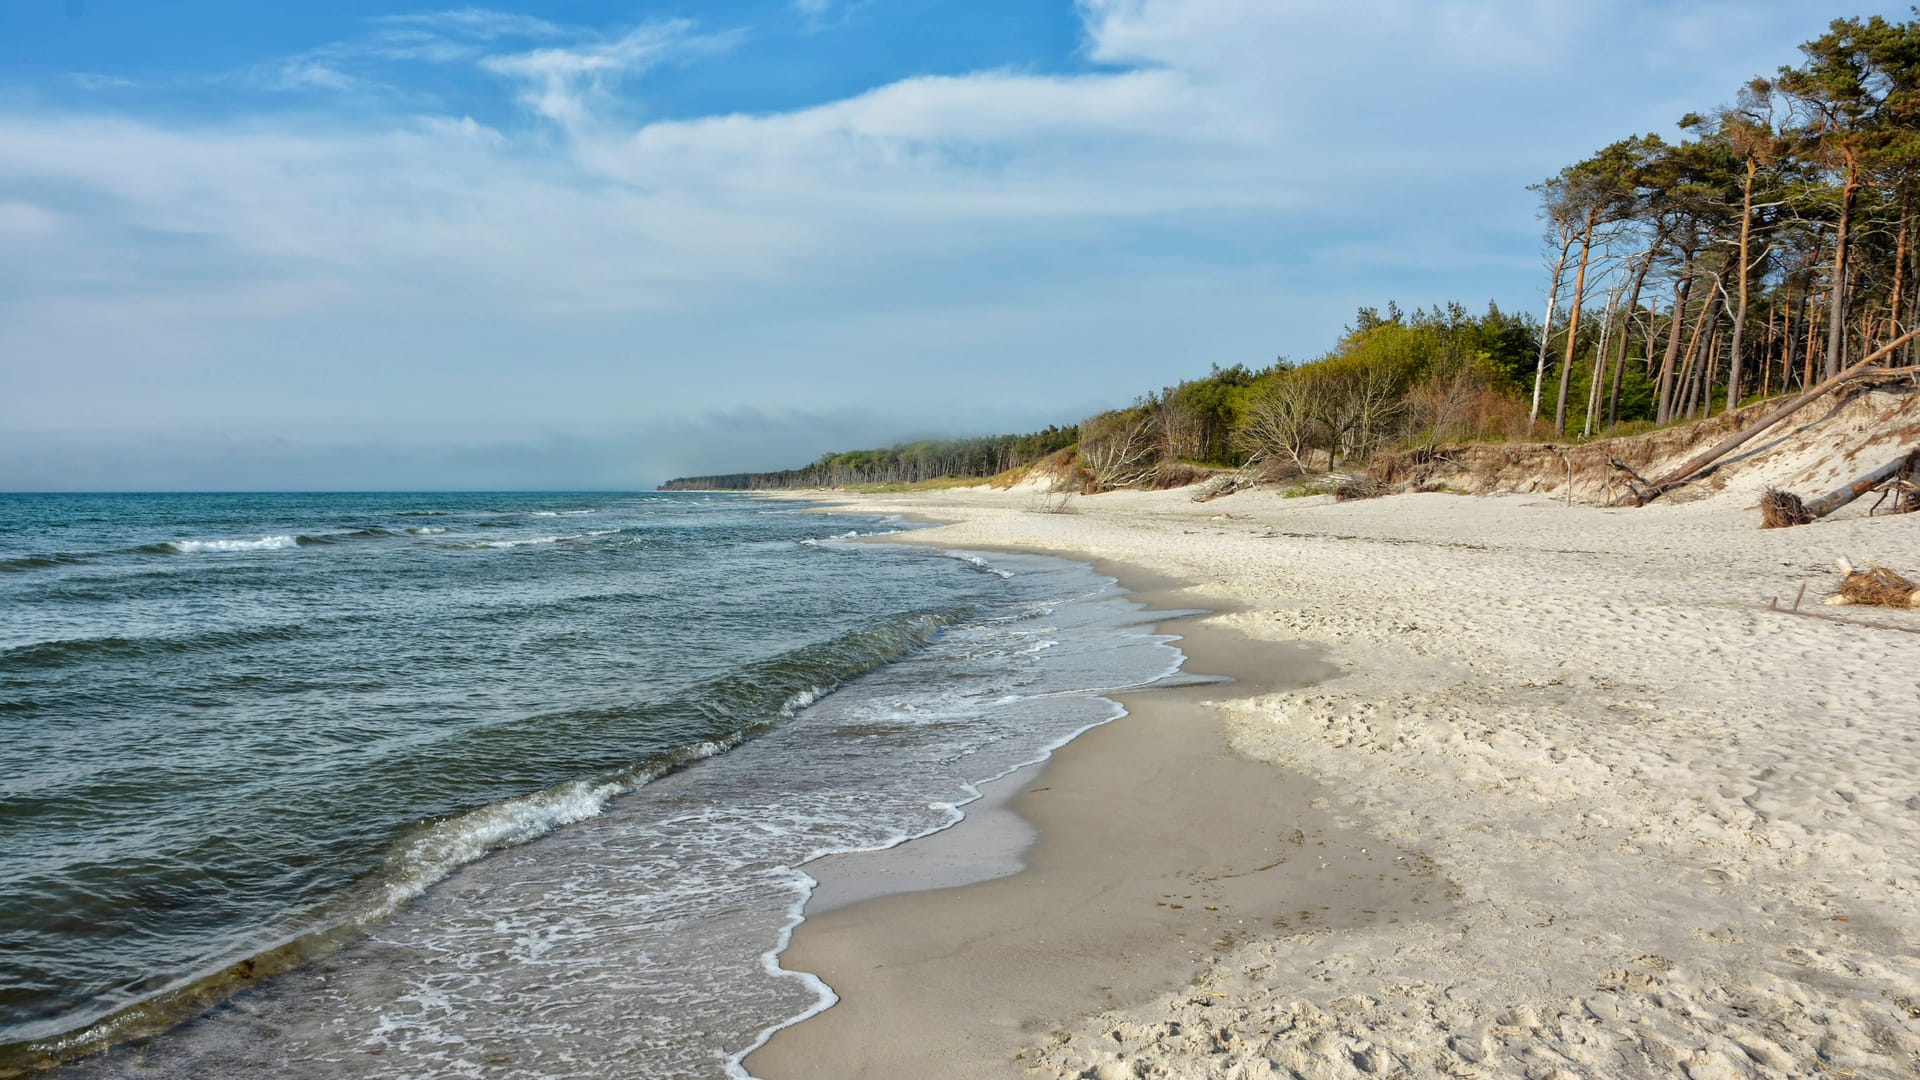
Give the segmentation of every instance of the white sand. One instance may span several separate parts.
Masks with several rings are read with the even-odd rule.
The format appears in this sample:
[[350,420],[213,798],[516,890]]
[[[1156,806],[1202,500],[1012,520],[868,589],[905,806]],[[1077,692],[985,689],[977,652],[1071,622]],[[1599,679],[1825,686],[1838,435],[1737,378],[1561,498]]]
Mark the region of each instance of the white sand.
[[[1692,504],[1602,511],[1531,496],[1418,495],[1343,505],[1256,490],[1197,505],[1183,492],[1078,497],[1066,514],[1036,513],[1037,493],[974,490],[857,500],[862,508],[925,513],[958,523],[922,538],[949,546],[1026,546],[1075,551],[1167,572],[1239,609],[1218,619],[1258,640],[1322,643],[1345,672],[1310,689],[1211,703],[1238,752],[1312,774],[1326,791],[1321,809],[1394,849],[1428,857],[1456,900],[1420,920],[1244,938],[1186,987],[1079,1020],[998,1058],[1046,1077],[1616,1076],[1920,1076],[1920,634],[1842,625],[1763,610],[1809,583],[1808,609],[1836,582],[1835,555],[1920,575],[1920,517],[1832,520],[1793,530],[1758,531],[1747,490]],[[1920,612],[1841,611],[1920,630]]]

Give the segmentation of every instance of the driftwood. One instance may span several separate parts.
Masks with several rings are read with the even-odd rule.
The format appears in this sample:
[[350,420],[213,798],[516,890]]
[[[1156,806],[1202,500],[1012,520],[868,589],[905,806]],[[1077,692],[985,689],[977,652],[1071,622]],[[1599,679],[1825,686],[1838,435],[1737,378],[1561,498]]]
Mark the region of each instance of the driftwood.
[[1763,494],[1760,504],[1763,529],[1790,527],[1811,523],[1815,519],[1798,496],[1793,493],[1770,487]]
[[1911,608],[1920,603],[1920,586],[1896,572],[1881,566],[1873,566],[1864,571],[1856,570],[1844,556],[1835,562],[1844,576],[1839,590],[1824,602],[1830,605],[1854,605]]
[[1852,619],[1810,611],[1799,610],[1797,605],[1793,608],[1781,607],[1777,597],[1771,600],[1767,606],[1766,610],[1782,614],[1787,614],[1846,625],[1920,634],[1920,627],[1899,625],[1865,620]]
[[1875,490],[1881,495],[1869,512],[1869,516],[1877,515],[1882,504],[1892,497],[1894,505],[1886,512],[1890,515],[1904,514],[1920,511],[1920,483],[1905,477],[1896,477],[1880,484]]
[[1805,510],[1815,518],[1824,517],[1880,486],[1885,482],[1913,468],[1920,459],[1920,451],[1909,451],[1837,489],[1805,504]]
[[1687,481],[1738,447],[1824,396],[1847,381],[1864,373],[1873,365],[1920,333],[1920,327],[1905,333],[1881,346],[1865,358],[1817,386],[1802,393],[1767,414],[1759,420],[1690,459],[1651,484],[1641,499],[1642,504]]

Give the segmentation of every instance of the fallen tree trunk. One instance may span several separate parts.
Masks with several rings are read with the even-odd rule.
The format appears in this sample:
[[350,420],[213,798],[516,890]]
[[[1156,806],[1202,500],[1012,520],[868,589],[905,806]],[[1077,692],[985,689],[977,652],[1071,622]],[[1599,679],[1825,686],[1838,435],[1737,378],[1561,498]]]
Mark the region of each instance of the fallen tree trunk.
[[1788,401],[1759,420],[1689,460],[1652,484],[1640,499],[1642,505],[1688,480],[1732,451],[1778,423],[1816,401],[1848,380],[1859,375],[1920,333],[1920,328],[1915,328],[1885,344],[1862,360],[1815,387]]
[[1910,450],[1889,462],[1827,494],[1803,504],[1805,512],[1815,519],[1826,516],[1876,488],[1884,482],[1912,468],[1920,459],[1920,451]]

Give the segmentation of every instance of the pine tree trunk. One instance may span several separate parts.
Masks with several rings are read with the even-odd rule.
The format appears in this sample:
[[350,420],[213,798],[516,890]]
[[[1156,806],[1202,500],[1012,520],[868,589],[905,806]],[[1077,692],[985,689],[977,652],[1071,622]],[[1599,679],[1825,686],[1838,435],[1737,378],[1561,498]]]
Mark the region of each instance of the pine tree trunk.
[[1845,341],[1845,318],[1849,248],[1849,233],[1859,185],[1857,167],[1852,152],[1847,152],[1847,176],[1842,193],[1841,210],[1837,225],[1831,294],[1829,298],[1829,316],[1827,355],[1825,361],[1825,376],[1830,378],[1841,370]]
[[1802,383],[1803,388],[1812,386],[1814,382],[1814,369],[1816,345],[1820,314],[1820,310],[1817,306],[1809,309],[1807,321],[1807,340],[1803,370]]
[[1582,251],[1569,315],[1568,342],[1559,379],[1554,430],[1556,437],[1564,437],[1568,387],[1575,356],[1583,296],[1584,280],[1590,258],[1592,237],[1599,213],[1596,209],[1588,209],[1582,239]]
[[1591,437],[1594,417],[1599,410],[1607,365],[1607,346],[1618,302],[1617,287],[1609,299],[1593,361],[1583,423],[1583,437]]
[[1742,379],[1742,361],[1743,339],[1749,304],[1749,269],[1753,187],[1757,170],[1757,161],[1750,156],[1746,162],[1746,172],[1743,184],[1743,202],[1739,241],[1737,280],[1739,296],[1731,336],[1729,371],[1727,394],[1727,410],[1737,407]]
[[1698,348],[1702,341],[1702,335],[1713,313],[1713,306],[1718,293],[1719,282],[1716,278],[1703,303],[1686,349],[1677,392],[1686,399],[1682,407],[1670,409],[1668,418],[1681,417],[1690,417],[1694,407],[1693,392],[1697,381],[1693,378],[1698,364]]
[[[1795,301],[1789,294],[1783,313],[1783,325],[1779,345],[1779,360],[1781,371],[1781,391],[1785,392],[1789,389],[1791,380],[1791,362],[1798,326],[1795,320]],[[1773,359],[1768,357],[1770,367]]]
[[1546,360],[1548,353],[1559,289],[1566,259],[1572,243],[1572,238],[1570,234],[1564,241],[1554,267],[1536,366],[1536,375],[1533,387],[1530,423],[1537,424],[1540,410]]
[[1675,297],[1670,319],[1668,341],[1658,379],[1656,423],[1664,424],[1670,420],[1674,385],[1675,367],[1680,348],[1680,342],[1692,281],[1693,255],[1688,251],[1680,278],[1675,285]]
[[1776,302],[1770,298],[1767,322],[1767,336],[1760,351],[1759,366],[1762,372],[1762,385],[1760,393],[1762,398],[1769,396],[1771,391],[1771,358],[1777,323],[1777,309]]
[[1888,309],[1886,338],[1891,339],[1902,331],[1902,299],[1904,292],[1907,259],[1909,207],[1907,193],[1903,186],[1901,194],[1900,215],[1896,240],[1895,268]]
[[1650,246],[1635,274],[1627,305],[1624,311],[1620,338],[1612,374],[1608,405],[1608,430],[1617,424],[1620,386],[1626,355],[1630,348],[1632,335],[1631,328],[1641,290],[1654,258],[1654,249]]

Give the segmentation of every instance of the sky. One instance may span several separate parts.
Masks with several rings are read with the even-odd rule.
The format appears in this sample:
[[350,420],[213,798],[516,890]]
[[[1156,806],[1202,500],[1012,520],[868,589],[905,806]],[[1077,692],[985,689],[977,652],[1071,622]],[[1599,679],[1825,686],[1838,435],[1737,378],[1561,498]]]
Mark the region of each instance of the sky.
[[1065,424],[1219,365],[1324,354],[1362,303],[1538,309],[1545,281],[1536,198],[1526,187],[1610,142],[1729,100],[1743,80],[1797,60],[1796,46],[1840,15],[1906,15],[1905,5],[1778,0],[725,0],[448,7],[397,0],[9,0],[0,7],[0,490],[637,489],[679,474],[792,467],[838,449]]

